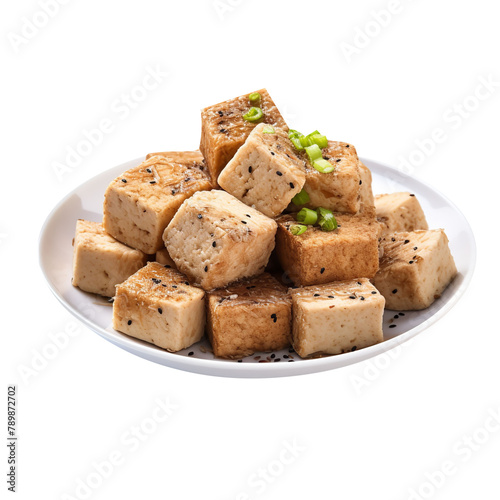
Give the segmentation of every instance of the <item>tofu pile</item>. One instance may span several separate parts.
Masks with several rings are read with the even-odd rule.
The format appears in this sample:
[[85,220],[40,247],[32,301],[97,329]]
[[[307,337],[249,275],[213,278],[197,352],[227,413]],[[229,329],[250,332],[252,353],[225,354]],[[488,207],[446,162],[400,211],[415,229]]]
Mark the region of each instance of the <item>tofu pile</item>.
[[[102,222],[77,220],[75,235],[72,284],[84,291],[113,298],[113,327],[121,332],[171,352],[184,350],[207,336],[216,357],[240,360],[255,353],[293,348],[300,357],[307,358],[351,352],[383,341],[383,314],[385,308],[401,311],[427,309],[443,292],[457,272],[444,229],[430,229],[416,195],[407,192],[373,195],[371,172],[359,159],[354,145],[321,138],[321,165],[298,145],[269,93],[263,89],[203,109],[200,151],[150,153],[141,164],[123,173],[109,184],[104,196]],[[305,209],[314,214],[325,210],[335,219],[335,225],[298,222]]]

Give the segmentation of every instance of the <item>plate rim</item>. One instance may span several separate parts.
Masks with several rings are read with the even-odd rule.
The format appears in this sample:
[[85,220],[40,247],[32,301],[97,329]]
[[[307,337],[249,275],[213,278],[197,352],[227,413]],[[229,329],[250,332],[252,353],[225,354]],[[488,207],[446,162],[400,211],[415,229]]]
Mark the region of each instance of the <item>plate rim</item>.
[[268,378],[294,376],[327,371],[358,363],[382,354],[408,341],[437,322],[447,314],[463,296],[469,286],[475,271],[477,256],[477,247],[473,230],[467,219],[457,205],[441,192],[417,177],[410,175],[382,162],[361,157],[361,161],[369,166],[375,164],[377,167],[396,174],[403,179],[409,178],[414,182],[435,193],[444,200],[464,221],[466,230],[470,237],[471,249],[468,259],[468,268],[466,274],[462,273],[463,281],[455,292],[437,312],[418,325],[397,336],[374,345],[352,352],[312,359],[302,359],[296,363],[238,363],[233,360],[195,358],[186,356],[182,356],[139,342],[134,338],[117,331],[110,332],[94,323],[77,309],[67,302],[50,278],[43,260],[42,248],[51,220],[59,211],[61,207],[85,185],[119,167],[126,169],[133,163],[141,164],[143,156],[115,166],[88,179],[77,186],[59,201],[48,214],[41,227],[38,239],[38,260],[43,275],[51,291],[61,304],[77,319],[99,336],[130,353],[161,365],[185,371],[214,376],[234,378]]

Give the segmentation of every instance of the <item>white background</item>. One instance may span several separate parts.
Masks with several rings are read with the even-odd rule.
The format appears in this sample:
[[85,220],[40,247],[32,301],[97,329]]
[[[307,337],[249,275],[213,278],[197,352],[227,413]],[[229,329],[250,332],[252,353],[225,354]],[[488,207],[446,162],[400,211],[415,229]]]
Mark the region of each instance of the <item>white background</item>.
[[[17,499],[95,498],[203,499],[396,499],[419,498],[459,499],[499,497],[500,430],[487,417],[500,411],[499,389],[498,252],[490,232],[498,233],[498,151],[500,91],[498,8],[491,0],[461,1],[444,0],[298,1],[230,0],[164,1],[73,0],[57,6],[47,21],[37,0],[2,3],[1,26],[1,101],[2,185],[1,194],[2,392],[10,382],[18,386],[19,473]],[[444,319],[391,355],[331,372],[285,379],[259,380],[224,379],[181,372],[151,363],[120,350],[78,324],[52,296],[39,270],[37,240],[42,222],[58,200],[81,183],[108,168],[152,151],[194,149],[199,145],[199,108],[266,86],[293,127],[306,132],[317,128],[333,139],[353,142],[361,155],[404,168],[402,159],[412,162],[411,174],[432,184],[457,204],[473,226],[478,246],[478,260],[474,279],[466,295]],[[106,117],[112,128],[78,165],[57,178],[53,163],[64,163],[68,147],[74,147]],[[28,378],[18,370],[31,365],[57,332],[77,328],[65,347]],[[140,95],[142,101],[126,108],[118,102],[144,80],[148,66],[168,75],[154,88]],[[152,425],[156,398],[168,398],[178,407],[164,423]],[[120,453],[123,458],[101,482],[93,466]],[[141,423],[151,432],[137,447],[127,437]],[[482,78],[494,82],[489,92],[479,89],[481,101],[473,97]],[[435,128],[442,129],[440,144],[428,143]],[[415,153],[417,140],[427,142],[427,154]],[[299,448],[295,456],[285,452],[284,442]],[[7,449],[2,446],[2,471],[6,471]],[[91,478],[91,492],[76,486]],[[2,434],[5,430],[5,401],[2,405]],[[27,26],[34,17],[40,28]],[[347,57],[347,43],[356,51]],[[448,475],[439,473],[446,461]],[[458,117],[465,100],[466,112]]]

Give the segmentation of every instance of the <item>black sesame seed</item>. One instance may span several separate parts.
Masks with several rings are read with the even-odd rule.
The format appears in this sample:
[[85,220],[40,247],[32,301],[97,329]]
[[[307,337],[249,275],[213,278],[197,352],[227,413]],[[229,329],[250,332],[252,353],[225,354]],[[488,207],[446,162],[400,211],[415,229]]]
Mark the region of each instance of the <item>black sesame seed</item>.
[[160,314],[162,314],[163,310],[162,312],[162,308],[158,308],[159,315]]
[[163,287],[167,287],[167,285],[166,284],[162,284]]
[[284,356],[283,354],[283,358],[285,359],[288,359],[289,357],[289,356],[285,354]]
[[223,112],[222,111],[218,111],[219,116],[223,116]]
[[226,133],[227,132],[226,129],[222,128],[220,129],[220,133]]
[[156,181],[152,180],[154,181],[150,181],[150,184],[156,184]]
[[377,294],[377,291],[373,291],[370,293],[374,294]]
[[168,269],[172,268],[171,267],[170,265],[165,265],[164,267]]
[[319,295],[321,294],[316,293],[312,296],[317,297],[321,296]]
[[282,172],[278,171],[275,173],[279,176],[282,176],[283,175]]
[[360,300],[364,300],[366,299],[362,296],[360,296]]
[[333,299],[334,299],[334,296],[330,295],[329,294],[328,298]]
[[215,240],[212,244],[212,245],[215,249],[216,246],[216,244]]
[[413,246],[413,250],[417,250],[418,248],[416,245],[414,248]]
[[289,352],[288,350],[289,353],[294,353],[294,349],[293,348],[289,348]]
[[207,272],[208,270],[208,266],[205,266],[204,271]]
[[271,155],[273,155],[274,157],[275,153],[271,151],[271,153],[270,151]]
[[351,350],[351,351],[355,351],[357,348],[357,346],[353,346]]
[[248,217],[250,218],[252,217],[248,214],[244,214]]
[[395,242],[396,241],[394,237],[392,237],[391,240],[393,242]]
[[325,270],[324,266],[323,268],[320,269],[320,273],[323,274]]
[[277,316],[276,314],[272,314],[271,317],[276,324],[277,321]]
[[357,284],[360,286],[362,286],[362,283],[358,281]]
[[188,354],[188,356],[193,356],[194,354],[193,350],[192,352],[191,350]]
[[280,362],[281,360],[281,358],[278,358],[274,359],[274,362]]
[[360,186],[362,184],[362,180],[360,180],[359,183]]
[[326,156],[323,156],[324,161],[325,160],[329,160],[330,158]]
[[294,185],[291,181],[289,184],[291,189],[294,189],[295,186]]
[[123,184],[124,183],[127,183],[127,180],[126,179],[122,179]]
[[356,296],[352,295],[348,297],[351,299],[356,299]]
[[411,241],[407,239],[407,240],[404,241],[404,244],[406,244],[410,242]]
[[351,146],[348,144],[346,144],[346,147],[349,148]]
[[247,286],[246,289],[252,289],[257,287],[254,285],[250,286]]
[[152,173],[152,170],[149,168],[148,168],[145,170],[149,173]]
[[197,214],[197,218],[200,219],[204,218],[203,217],[201,214]]
[[247,221],[241,221],[243,224],[247,224]]
[[187,182],[191,180],[191,178],[190,177],[186,177],[185,180],[185,182]]
[[293,359],[289,359],[288,362],[294,362],[294,360]]
[[336,162],[340,162],[342,160],[340,159],[336,159]]
[[236,362],[241,363],[242,363],[242,360],[240,359]]
[[398,319],[399,317],[399,316],[397,313],[395,316],[394,314],[394,319]]
[[171,192],[172,195],[175,195],[176,193],[175,189],[172,189]]
[[413,264],[414,262],[415,261],[411,260],[410,259],[409,264]]
[[187,281],[184,281],[184,284],[188,286],[191,284]]
[[249,166],[248,168],[248,172],[251,173],[252,173],[252,166]]
[[161,280],[156,278],[152,278],[152,281],[156,284],[162,283],[161,282]]
[[172,285],[172,288],[177,289],[178,288],[177,285]]
[[396,294],[398,290],[396,289],[395,289],[391,291],[393,292],[391,293]]
[[132,320],[128,320],[127,324],[130,325],[132,324]]
[[399,316],[405,316],[405,313],[401,312],[400,311]]
[[388,328],[394,328],[398,325],[392,324],[388,326],[390,327]]
[[410,196],[415,196],[415,194],[410,194]]
[[274,354],[273,352],[270,356],[271,359],[274,359],[276,356],[275,352]]

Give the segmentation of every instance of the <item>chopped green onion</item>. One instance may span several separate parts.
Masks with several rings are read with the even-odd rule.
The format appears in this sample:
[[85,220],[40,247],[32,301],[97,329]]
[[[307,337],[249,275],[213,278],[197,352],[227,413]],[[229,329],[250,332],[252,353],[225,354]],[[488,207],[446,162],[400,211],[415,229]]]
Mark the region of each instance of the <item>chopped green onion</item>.
[[304,148],[301,143],[300,138],[304,136],[302,134],[296,130],[292,129],[290,129],[288,133],[290,139],[294,146],[297,150],[303,150]]
[[318,145],[314,144],[312,145],[305,148],[305,149],[310,161],[313,162],[317,160],[322,158],[322,152]]
[[337,229],[337,222],[334,216],[332,211],[321,207],[318,207],[316,210],[318,216],[318,220],[317,222],[320,227],[322,231],[332,231]]
[[302,208],[297,214],[296,218],[298,222],[308,225],[313,225],[317,222],[318,218],[318,214],[316,211],[306,208]]
[[334,171],[335,170],[335,166],[333,164],[326,160],[321,158],[321,159],[314,160],[312,163],[314,168],[321,173],[329,173]]
[[307,226],[303,225],[295,224],[297,225],[291,225],[290,228],[290,232],[294,235],[300,235],[307,231]]
[[303,205],[309,202],[310,198],[308,194],[305,190],[306,189],[303,189],[293,197],[291,201],[296,205]]
[[328,145],[328,140],[325,136],[318,133],[313,133],[308,136],[312,144],[316,144],[317,145],[322,149],[327,147]]
[[270,125],[267,125],[263,127],[262,133],[267,134],[271,134],[275,133],[275,131],[274,127]]
[[253,92],[255,93],[251,93],[248,97],[251,103],[256,103],[261,100],[261,96],[259,92]]
[[243,115],[243,118],[248,121],[252,122],[256,122],[257,121],[263,117],[263,113],[260,107],[252,107],[247,113]]

